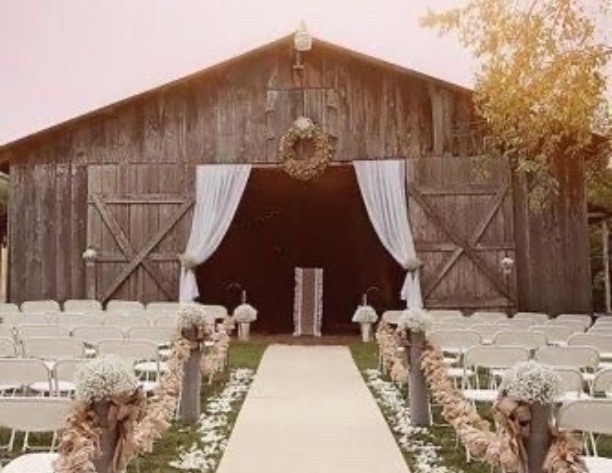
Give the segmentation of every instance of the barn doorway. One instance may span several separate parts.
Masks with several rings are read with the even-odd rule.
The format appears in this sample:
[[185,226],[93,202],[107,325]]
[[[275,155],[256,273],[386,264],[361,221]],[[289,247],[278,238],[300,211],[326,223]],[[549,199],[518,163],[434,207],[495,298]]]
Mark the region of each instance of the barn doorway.
[[259,309],[257,331],[269,333],[291,333],[293,328],[294,267],[322,267],[324,271],[323,310],[323,334],[349,333],[358,329],[351,322],[351,316],[368,286],[378,286],[382,290],[370,292],[369,302],[379,311],[403,306],[399,296],[404,274],[401,268],[384,249],[373,229],[366,212],[352,166],[333,166],[315,181],[303,182],[293,179],[277,168],[254,168],[231,226],[219,248],[208,261],[198,267],[196,273],[202,302],[225,304],[231,311],[239,302],[239,291],[227,287],[238,282],[247,292],[248,302]]

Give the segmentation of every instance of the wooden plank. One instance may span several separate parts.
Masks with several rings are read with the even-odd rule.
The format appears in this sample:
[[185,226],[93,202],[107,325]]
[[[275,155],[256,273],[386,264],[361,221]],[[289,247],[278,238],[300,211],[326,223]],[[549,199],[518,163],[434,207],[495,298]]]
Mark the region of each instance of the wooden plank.
[[172,229],[194,204],[194,199],[183,204],[179,209],[175,215],[162,224],[158,232],[154,234],[143,248],[133,257],[131,261],[121,272],[106,290],[102,298],[105,301],[109,299],[115,291],[138,266],[146,256],[158,243],[165,234]]
[[71,297],[71,217],[70,213],[71,205],[71,164],[57,164],[55,171],[55,194],[54,198],[55,202],[56,213],[54,217],[55,235],[55,251],[49,254],[49,258],[55,260],[56,271],[54,276],[56,283],[55,298],[59,301],[63,301]]
[[[185,202],[186,198],[175,193],[171,194],[147,193],[137,193],[117,195],[117,194],[100,193],[96,194],[108,205],[121,204],[170,204],[181,204]],[[90,203],[94,203],[92,196],[88,201]]]
[[[123,254],[108,254],[102,253],[97,256],[96,260],[101,263],[129,263],[131,260],[131,258]],[[152,253],[148,254],[145,261],[164,262],[174,262],[178,261],[178,252],[174,253]]]
[[21,303],[23,298],[26,256],[25,239],[26,224],[23,218],[23,214],[25,207],[26,197],[28,189],[25,183],[26,164],[11,164],[9,169],[10,179],[9,186],[10,186],[8,214],[9,222],[9,256],[10,260],[9,265],[9,302]]
[[81,256],[88,244],[87,237],[88,225],[87,221],[88,215],[87,195],[88,189],[88,176],[87,167],[83,165],[72,165],[71,170],[70,209],[70,244],[71,288],[70,298],[85,298],[85,266]]

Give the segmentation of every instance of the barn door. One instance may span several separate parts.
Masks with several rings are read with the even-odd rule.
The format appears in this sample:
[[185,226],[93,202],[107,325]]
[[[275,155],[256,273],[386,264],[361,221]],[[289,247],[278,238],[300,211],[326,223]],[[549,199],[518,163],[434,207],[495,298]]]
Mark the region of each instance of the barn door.
[[178,285],[179,265],[177,254],[184,251],[191,220],[190,216],[194,201],[189,191],[192,187],[193,180],[188,178],[194,171],[183,166],[156,164],[154,165],[97,165],[88,167],[88,212],[87,235],[88,247],[96,250],[95,270],[89,272],[87,284],[89,288],[93,287],[96,298],[104,302],[112,298],[139,300],[143,302],[163,300],[178,300]]
[[516,307],[516,285],[514,272],[507,274],[503,272],[500,263],[505,256],[514,259],[515,248],[513,224],[513,202],[509,166],[505,161],[498,160],[487,164],[485,168],[469,158],[445,158],[408,159],[408,179],[410,216],[417,252],[425,264],[422,273],[422,288],[425,306],[431,308],[456,308],[469,310],[482,308],[501,309]]

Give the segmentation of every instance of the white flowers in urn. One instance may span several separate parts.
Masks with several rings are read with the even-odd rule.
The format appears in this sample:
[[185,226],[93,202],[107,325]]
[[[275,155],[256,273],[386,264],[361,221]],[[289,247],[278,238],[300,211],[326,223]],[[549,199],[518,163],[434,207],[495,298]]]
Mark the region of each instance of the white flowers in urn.
[[425,309],[414,307],[403,311],[398,321],[398,327],[403,330],[418,332],[426,332],[431,326],[433,322],[433,318]]
[[89,403],[100,401],[107,401],[112,399],[121,394],[134,392],[138,386],[138,380],[134,373],[133,365],[125,360],[115,356],[108,356],[94,359],[78,367],[75,373],[75,387],[77,399]]
[[238,336],[240,340],[245,341],[249,339],[250,324],[257,320],[257,311],[251,304],[243,303],[238,306],[234,309],[233,316],[235,321],[238,325]]
[[361,328],[362,340],[365,342],[369,342],[371,338],[372,332],[372,324],[376,323],[378,319],[378,315],[373,307],[369,305],[360,305],[356,310],[352,317],[352,321],[360,324]]
[[550,366],[531,360],[530,361],[518,363],[505,373],[500,386],[500,390],[509,397],[517,401],[522,401],[528,403],[552,403],[561,394],[561,378]]

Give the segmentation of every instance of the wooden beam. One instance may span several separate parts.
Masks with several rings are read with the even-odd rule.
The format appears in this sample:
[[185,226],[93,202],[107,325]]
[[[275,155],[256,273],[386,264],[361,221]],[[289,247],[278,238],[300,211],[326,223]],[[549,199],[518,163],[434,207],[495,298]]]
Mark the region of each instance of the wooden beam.
[[125,266],[102,296],[103,303],[110,298],[123,282],[136,268],[160,241],[178,222],[190,208],[194,205],[195,199],[192,197],[187,201],[178,209],[176,213],[166,220],[159,230],[152,236],[144,247],[137,253],[129,264]]
[[95,204],[95,199],[101,199],[106,205],[117,204],[159,204],[178,205],[182,204],[191,198],[175,194],[115,194],[111,195],[101,194],[94,194],[89,197],[88,203]]

